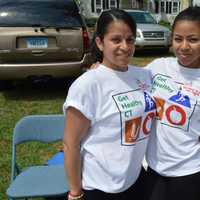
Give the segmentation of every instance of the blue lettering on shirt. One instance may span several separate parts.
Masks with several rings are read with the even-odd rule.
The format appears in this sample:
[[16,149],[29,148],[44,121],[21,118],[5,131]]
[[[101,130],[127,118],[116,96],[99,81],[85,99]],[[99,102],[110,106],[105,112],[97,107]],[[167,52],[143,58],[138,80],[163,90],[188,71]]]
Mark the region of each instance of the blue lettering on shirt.
[[180,91],[175,95],[172,96],[168,99],[170,100],[186,107],[191,108],[191,105],[189,97],[186,95],[181,94],[181,91]]
[[150,96],[145,92],[144,92],[145,106],[145,112],[146,112],[156,109],[156,106],[154,100],[150,97],[152,96]]

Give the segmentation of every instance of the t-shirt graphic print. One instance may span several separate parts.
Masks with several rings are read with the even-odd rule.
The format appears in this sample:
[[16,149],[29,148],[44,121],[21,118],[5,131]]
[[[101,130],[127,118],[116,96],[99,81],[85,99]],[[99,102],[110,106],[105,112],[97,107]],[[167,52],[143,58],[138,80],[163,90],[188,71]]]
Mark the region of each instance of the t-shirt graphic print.
[[155,116],[155,104],[152,98],[146,92],[142,93],[140,89],[136,89],[138,90],[134,90],[114,95],[113,96],[114,100],[116,104],[120,114],[121,126],[121,144],[124,145],[133,145],[138,141],[144,139],[148,136],[149,133],[151,128],[152,122]]
[[[172,78],[161,74],[159,74],[154,77],[153,82],[152,93],[155,97],[155,99],[157,110],[157,120],[160,120],[160,123],[165,125],[184,130],[184,131],[188,131],[190,120],[194,111],[195,107],[197,103],[195,99],[188,95],[182,89],[183,84],[173,82]],[[166,97],[164,98],[166,99],[162,99],[162,96]]]

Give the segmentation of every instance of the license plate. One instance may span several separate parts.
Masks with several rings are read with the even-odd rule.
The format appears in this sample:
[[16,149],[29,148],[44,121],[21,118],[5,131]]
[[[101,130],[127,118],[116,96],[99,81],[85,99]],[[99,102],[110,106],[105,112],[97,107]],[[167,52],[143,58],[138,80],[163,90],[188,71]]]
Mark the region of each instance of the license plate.
[[26,39],[27,47],[27,48],[34,49],[47,48],[48,46],[48,38],[40,37],[36,37],[32,38],[28,38]]

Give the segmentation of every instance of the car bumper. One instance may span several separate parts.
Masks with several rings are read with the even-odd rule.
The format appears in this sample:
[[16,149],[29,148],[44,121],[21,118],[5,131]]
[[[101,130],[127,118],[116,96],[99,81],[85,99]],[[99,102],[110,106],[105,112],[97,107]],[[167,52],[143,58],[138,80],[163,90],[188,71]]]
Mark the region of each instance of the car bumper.
[[169,48],[170,44],[171,43],[167,40],[162,40],[156,39],[158,40],[154,39],[156,40],[148,40],[141,38],[142,39],[137,39],[135,45],[137,50],[138,49],[147,49],[162,48]]
[[92,54],[89,53],[85,54],[82,60],[78,62],[66,62],[46,63],[35,63],[29,64],[25,63],[9,64],[0,64],[0,79],[3,80],[7,80],[24,79],[29,77],[42,76],[48,76],[56,78],[68,77],[72,77],[80,75],[91,63],[91,55]]

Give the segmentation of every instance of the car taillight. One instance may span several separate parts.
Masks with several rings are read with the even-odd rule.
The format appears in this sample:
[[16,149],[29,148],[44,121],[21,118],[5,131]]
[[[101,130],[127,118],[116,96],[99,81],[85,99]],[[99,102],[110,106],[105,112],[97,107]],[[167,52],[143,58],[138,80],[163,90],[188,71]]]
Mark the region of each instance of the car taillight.
[[83,29],[82,35],[83,37],[83,46],[85,50],[88,49],[89,49],[89,37],[88,33],[86,29]]

